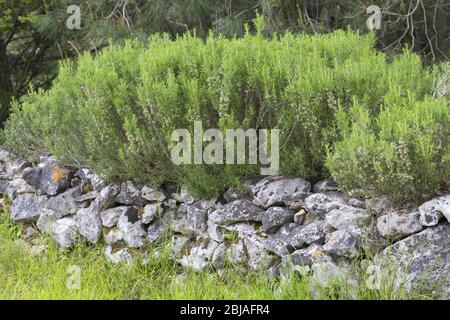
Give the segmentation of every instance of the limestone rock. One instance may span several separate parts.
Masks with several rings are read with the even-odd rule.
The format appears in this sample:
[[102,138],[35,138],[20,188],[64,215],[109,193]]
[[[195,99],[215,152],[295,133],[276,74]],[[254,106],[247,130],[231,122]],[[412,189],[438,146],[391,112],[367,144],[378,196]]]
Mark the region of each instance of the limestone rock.
[[379,217],[377,221],[377,229],[381,236],[385,238],[401,238],[418,232],[423,229],[422,225],[418,221],[419,212],[412,212],[408,213],[400,211],[395,211]]
[[290,209],[283,207],[270,207],[262,216],[262,230],[267,233],[274,233],[281,227],[287,223],[293,222],[294,218],[294,212]]
[[79,233],[83,236],[89,241],[93,243],[97,243],[101,237],[102,229],[102,221],[99,213],[92,205],[88,208],[83,208],[79,209],[74,218],[76,222]]
[[64,218],[57,220],[53,223],[52,230],[53,237],[56,243],[60,246],[64,248],[68,248],[73,246],[77,241],[79,236],[78,231],[77,224],[73,218],[69,217],[64,217]]
[[345,205],[344,204],[333,199],[330,196],[323,193],[317,193],[310,196],[305,199],[305,207],[308,212],[315,215],[322,216],[334,209],[337,209]]
[[72,215],[76,213],[79,208],[79,204],[74,200],[81,195],[81,191],[79,187],[74,187],[56,196],[50,197],[46,203],[45,202],[45,207],[54,212],[55,217],[58,219],[68,215]]
[[447,195],[435,198],[419,206],[418,210],[420,215],[419,222],[424,226],[433,226],[437,224],[441,218],[445,216],[448,222],[450,219],[450,195]]
[[347,206],[342,206],[338,209],[334,209],[328,213],[327,213],[325,218],[325,222],[334,227],[334,228],[339,230],[344,229],[349,226],[354,226],[361,227],[370,222],[371,217],[366,211]]
[[147,202],[142,196],[140,188],[130,181],[127,181],[121,184],[121,188],[119,193],[116,197],[116,202],[121,204],[128,205],[144,207]]
[[32,194],[24,194],[18,196],[13,202],[11,209],[10,218],[15,222],[30,222],[37,221],[41,212],[42,212],[45,204],[47,200],[47,196],[39,196]]
[[295,178],[291,179],[282,177],[269,177],[260,181],[250,189],[255,196],[253,203],[256,205],[266,209],[271,206],[278,205],[285,205],[287,200],[292,200],[288,197],[295,193],[306,194],[310,192],[311,188],[310,183],[300,178]]
[[22,177],[28,184],[33,186],[39,189],[44,193],[48,195],[57,195],[71,186],[71,180],[73,175],[73,171],[65,166],[56,162],[50,162],[40,166],[32,168],[31,167],[27,168],[23,171]]
[[142,216],[141,219],[144,224],[149,224],[157,217],[162,215],[163,213],[163,209],[160,205],[156,203],[152,203],[152,204],[147,205],[144,207],[144,211]]
[[329,235],[323,248],[327,252],[335,256],[352,258],[357,256],[360,252],[361,246],[361,242],[360,236],[363,232],[354,226],[350,226],[344,229],[335,231]]
[[128,210],[123,214],[119,217],[118,224],[117,224],[119,228],[123,234],[124,240],[129,247],[136,248],[143,246],[147,233],[141,220],[139,219],[137,211],[132,210]]
[[163,202],[166,198],[165,194],[162,192],[151,188],[147,186],[143,186],[141,190],[142,198],[143,198],[151,202]]
[[182,233],[182,234],[195,237],[200,236],[206,236],[207,232],[207,224],[208,210],[203,207],[200,202],[197,202],[189,205],[187,204],[181,204],[178,209],[175,213],[172,223],[172,229],[176,232]]
[[247,199],[237,200],[226,204],[220,208],[219,208],[210,214],[210,219],[217,225],[227,225],[232,224],[237,222],[260,221],[262,220],[263,211],[254,205]]
[[133,214],[137,216],[138,212],[136,208],[128,206],[118,206],[120,207],[115,207],[102,211],[100,214],[103,226],[111,228],[117,225],[118,220],[121,215],[131,215]]
[[375,256],[374,261],[382,270],[389,270],[389,273],[395,277],[397,285],[404,285],[406,289],[418,288],[432,290],[439,295],[449,287],[448,280],[450,277],[450,223],[443,223],[434,227],[426,229],[399,241],[388,247]]

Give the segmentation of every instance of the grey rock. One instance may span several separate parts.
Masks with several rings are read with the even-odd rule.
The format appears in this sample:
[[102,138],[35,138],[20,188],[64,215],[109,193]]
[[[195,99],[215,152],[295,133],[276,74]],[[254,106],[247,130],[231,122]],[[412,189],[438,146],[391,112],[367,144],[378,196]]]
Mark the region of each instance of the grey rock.
[[26,168],[23,172],[22,177],[28,184],[33,186],[37,188],[47,195],[57,195],[71,186],[71,180],[73,175],[73,171],[65,166],[56,162],[49,162],[42,166],[31,168]]
[[69,217],[64,217],[64,218],[57,220],[53,223],[52,230],[53,237],[55,241],[60,247],[67,248],[71,247],[77,243],[79,236],[77,226],[77,224],[73,218]]
[[441,218],[445,216],[448,222],[450,219],[450,195],[447,195],[435,198],[421,205],[418,209],[420,217],[419,222],[424,226],[433,226],[437,224]]
[[419,216],[418,212],[412,212],[408,213],[401,211],[396,211],[379,217],[377,221],[377,229],[381,236],[385,238],[401,238],[418,232],[422,230],[423,226],[418,221]]
[[118,206],[120,207],[116,207],[105,210],[101,212],[100,211],[100,215],[103,226],[111,228],[117,225],[118,220],[121,215],[134,216],[137,221],[138,217],[138,211],[136,208],[128,206]]
[[305,226],[301,226],[295,223],[289,223],[280,228],[277,233],[270,235],[265,243],[268,250],[279,256],[283,256],[314,242],[323,241],[325,237],[323,230],[324,221],[320,220],[311,223]]
[[366,211],[347,206],[342,206],[338,209],[334,209],[326,214],[325,221],[330,225],[339,230],[344,229],[349,226],[357,226],[362,227],[370,222],[371,216]]
[[450,276],[450,223],[443,223],[427,229],[403,239],[388,247],[375,256],[374,260],[374,264],[379,266],[383,270],[388,270],[390,275],[394,277],[396,285],[401,285],[408,289],[427,289],[433,291],[438,295],[448,290],[448,280]]
[[13,155],[6,150],[0,147],[0,180],[12,180],[18,178],[21,174],[24,169],[30,166],[30,163],[23,159],[18,158]]
[[298,237],[302,228],[301,226],[295,223],[288,223],[282,227],[274,234],[269,236],[265,243],[267,250],[271,251],[277,255],[282,256],[290,253],[291,252],[295,251],[295,248],[301,248],[304,244],[304,240]]
[[314,263],[325,262],[329,261],[332,262],[333,260],[331,256],[326,253],[321,245],[317,244],[313,244],[308,247],[303,249],[297,250],[291,254],[283,257],[283,262],[288,261],[295,265],[306,266],[310,266]]
[[148,226],[147,233],[147,239],[151,245],[152,244],[159,243],[166,239],[168,239],[171,234],[170,230],[174,214],[172,211],[168,211],[160,219],[152,223]]
[[4,193],[4,194],[8,195],[9,198],[13,200],[19,195],[29,193],[34,193],[35,191],[34,187],[30,186],[26,181],[21,178],[16,178],[12,180],[0,180],[0,193]]
[[119,192],[119,188],[117,186],[113,185],[109,185],[100,191],[99,195],[95,198],[91,205],[95,210],[99,212],[112,207],[115,205],[115,198]]
[[198,236],[207,236],[207,224],[208,210],[203,207],[200,202],[197,202],[189,205],[185,204],[181,204],[178,209],[175,213],[172,223],[172,229],[173,231],[181,233],[185,235],[197,237]]
[[142,196],[139,186],[138,188],[134,183],[130,181],[126,181],[121,184],[121,188],[120,192],[116,197],[116,202],[121,204],[137,206],[144,207],[147,202]]
[[266,209],[271,206],[276,205],[285,205],[288,200],[290,195],[294,194],[309,193],[311,189],[310,183],[300,178],[296,178],[290,179],[282,177],[269,177],[262,180],[252,187],[251,190],[255,197],[253,201],[254,204],[263,208]]
[[81,195],[81,191],[79,187],[74,187],[54,197],[50,197],[46,203],[45,202],[45,207],[54,212],[55,218],[59,219],[65,216],[75,214],[79,208],[79,204],[76,202],[75,198]]
[[317,220],[306,225],[302,228],[300,229],[299,233],[295,235],[295,236],[297,243],[299,243],[310,244],[314,242],[323,241],[325,237],[325,234],[323,230],[324,225],[324,221],[320,220]]
[[40,214],[43,210],[45,204],[47,200],[47,196],[39,196],[32,194],[24,194],[18,196],[13,202],[11,209],[10,218],[15,222],[36,222],[38,219]]
[[228,203],[221,207],[211,213],[210,217],[216,225],[227,225],[232,224],[237,222],[260,221],[262,220],[263,211],[254,205],[247,199],[238,200]]
[[92,205],[87,208],[83,208],[79,209],[74,218],[76,222],[79,233],[83,236],[89,241],[93,243],[97,243],[101,237],[102,231],[102,221],[99,213]]
[[344,257],[351,258],[355,257],[359,255],[361,250],[363,230],[353,226],[350,226],[344,229],[335,231],[327,236],[326,242],[323,248],[326,252],[339,257]]
[[380,197],[376,198],[371,198],[366,200],[366,207],[370,213],[377,215],[380,215],[391,210],[389,209],[392,209],[392,204],[390,200],[386,197]]
[[134,248],[138,248],[144,245],[147,234],[146,229],[145,231],[144,225],[141,221],[137,216],[137,212],[133,212],[129,210],[120,216],[117,224],[119,228],[123,233],[124,240],[128,246]]
[[166,198],[165,194],[162,192],[151,188],[147,186],[143,186],[141,190],[142,198],[143,198],[151,202],[163,202]]
[[328,195],[323,193],[317,193],[310,196],[305,199],[305,207],[308,212],[315,215],[322,216],[334,209],[337,209],[345,205],[344,204],[335,200]]
[[149,224],[157,217],[163,215],[163,209],[159,204],[155,203],[154,204],[150,204],[145,206],[144,209],[144,211],[141,219],[144,224]]
[[93,191],[83,194],[79,196],[74,200],[77,202],[85,202],[90,201],[96,199],[99,195],[100,194],[99,190],[93,190]]
[[290,209],[283,207],[270,207],[262,216],[262,230],[267,233],[275,233],[279,228],[287,223],[293,222],[294,218],[294,212]]
[[93,171],[90,169],[86,167],[82,167],[79,171],[79,175],[82,180],[85,181],[89,182],[94,190],[100,191],[106,187],[107,185],[105,181],[98,175]]

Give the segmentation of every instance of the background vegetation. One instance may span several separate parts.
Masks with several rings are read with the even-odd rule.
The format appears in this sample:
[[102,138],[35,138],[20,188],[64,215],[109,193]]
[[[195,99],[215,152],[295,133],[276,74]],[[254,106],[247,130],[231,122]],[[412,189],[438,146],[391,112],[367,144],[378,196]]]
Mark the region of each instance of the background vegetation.
[[[149,35],[159,32],[166,32],[172,38],[187,31],[196,30],[197,35],[204,39],[211,29],[214,34],[221,34],[228,37],[245,35],[245,24],[253,20],[258,12],[265,22],[264,35],[270,37],[274,31],[281,34],[285,32],[319,34],[349,27],[367,33],[366,21],[369,16],[365,9],[370,5],[377,5],[383,10],[382,29],[376,32],[376,47],[389,55],[400,52],[406,45],[419,54],[429,63],[446,60],[450,55],[450,2],[443,0],[240,0],[116,0],[112,1],[96,0],[0,0],[0,123],[9,116],[10,101],[25,94],[31,85],[35,88],[49,88],[58,71],[58,61],[67,58],[75,59],[84,51],[96,53],[108,45],[108,38],[118,43],[126,39],[137,38],[145,42]],[[81,30],[68,30],[65,25],[68,17],[67,6],[76,4],[81,7]]]

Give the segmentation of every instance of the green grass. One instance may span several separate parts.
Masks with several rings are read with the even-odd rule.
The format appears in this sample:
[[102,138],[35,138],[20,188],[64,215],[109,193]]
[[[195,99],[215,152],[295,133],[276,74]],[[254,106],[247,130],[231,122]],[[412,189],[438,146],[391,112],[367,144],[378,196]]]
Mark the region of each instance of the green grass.
[[[92,246],[81,244],[69,251],[57,248],[50,239],[41,236],[37,238],[49,247],[39,255],[30,255],[26,248],[18,242],[22,228],[10,222],[3,211],[0,215],[0,299],[314,299],[345,299],[351,297],[359,299],[406,299],[415,297],[392,289],[392,286],[382,284],[382,290],[370,290],[365,284],[364,276],[361,276],[356,289],[349,290],[346,285],[338,281],[327,287],[316,289],[316,296],[311,294],[311,282],[309,277],[294,276],[288,281],[281,281],[277,278],[269,277],[265,274],[234,269],[222,275],[212,272],[202,272],[187,271],[181,277],[182,269],[168,258],[168,254],[164,253],[157,259],[150,259],[149,264],[136,263],[129,265],[114,265],[106,261],[103,251],[104,245]],[[79,266],[81,273],[80,289],[69,289],[65,284],[71,276],[70,266]]]

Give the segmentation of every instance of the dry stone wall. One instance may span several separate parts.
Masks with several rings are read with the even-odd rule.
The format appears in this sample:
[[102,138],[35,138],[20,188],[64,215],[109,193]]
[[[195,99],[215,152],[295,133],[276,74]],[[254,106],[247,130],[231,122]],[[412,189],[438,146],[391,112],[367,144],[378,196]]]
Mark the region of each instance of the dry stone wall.
[[69,249],[81,241],[105,246],[105,254],[110,263],[129,263],[139,258],[151,259],[146,254],[147,248],[170,243],[171,257],[184,267],[200,271],[213,270],[220,272],[229,268],[242,267],[254,270],[267,270],[268,274],[282,277],[294,270],[302,273],[306,272],[324,282],[324,275],[343,276],[351,278],[349,269],[344,267],[355,257],[372,256],[372,270],[390,270],[398,273],[398,284],[411,288],[422,280],[444,283],[444,291],[449,292],[450,249],[450,195],[441,195],[424,203],[418,207],[396,208],[386,198],[368,199],[357,199],[341,192],[331,180],[324,180],[313,185],[301,178],[267,177],[257,181],[246,181],[244,193],[229,189],[216,199],[200,199],[192,195],[183,187],[177,190],[155,189],[143,184],[126,181],[120,184],[108,184],[88,168],[73,168],[66,166],[50,155],[42,156],[38,164],[34,166],[0,148],[0,192],[11,199],[10,220],[27,226],[30,234],[37,232],[50,234],[58,246]]

